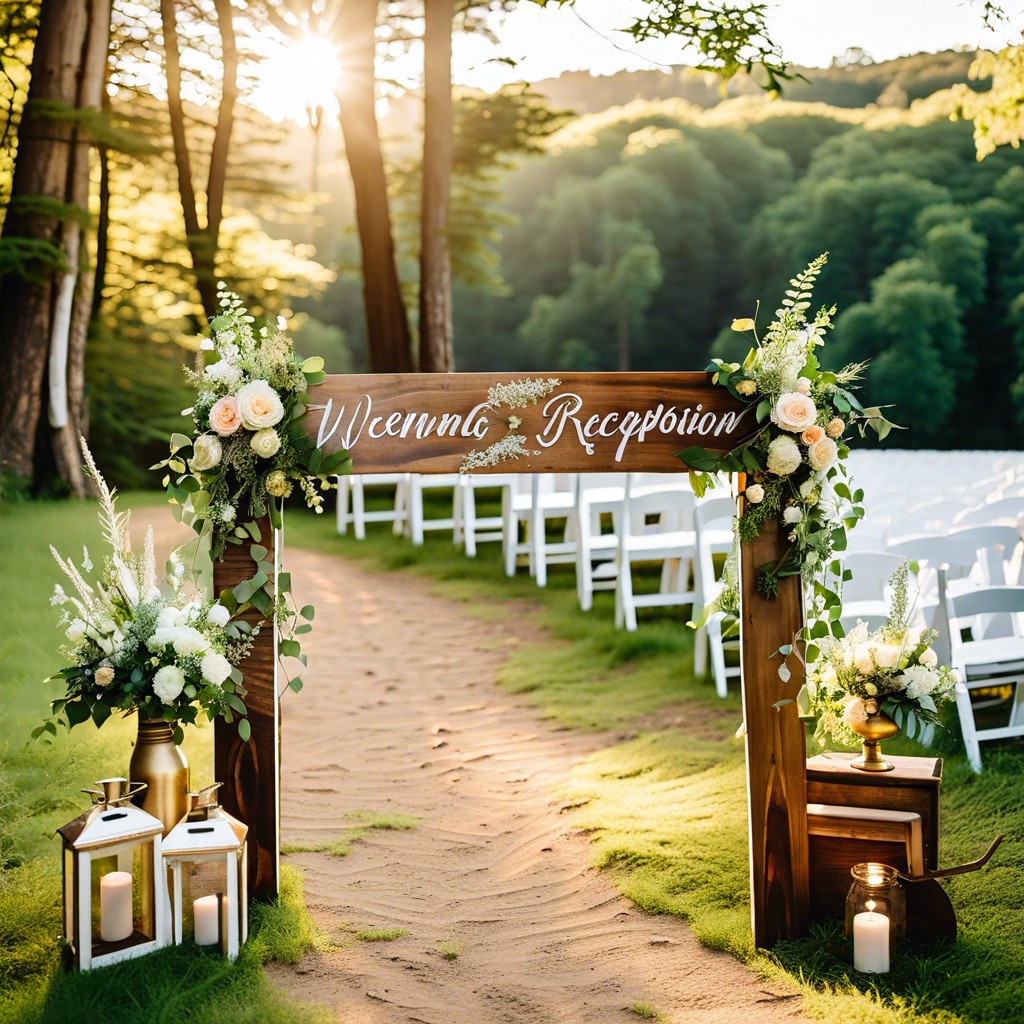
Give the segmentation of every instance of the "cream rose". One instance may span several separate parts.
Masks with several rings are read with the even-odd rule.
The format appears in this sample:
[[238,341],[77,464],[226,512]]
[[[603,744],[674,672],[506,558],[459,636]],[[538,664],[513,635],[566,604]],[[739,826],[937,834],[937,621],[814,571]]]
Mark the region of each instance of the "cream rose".
[[918,659],[919,664],[929,668],[937,665],[938,661],[936,652],[930,648],[926,648],[921,654]]
[[898,667],[901,652],[900,647],[892,644],[881,644],[874,651],[874,659],[877,666],[882,669],[892,669]]
[[841,436],[845,428],[845,422],[839,417],[835,417],[826,425],[825,432],[830,438],[837,439]]
[[281,446],[281,441],[277,432],[272,428],[264,428],[255,432],[251,438],[250,445],[253,451],[262,458],[270,458],[277,453]]
[[759,484],[752,484],[745,489],[746,500],[752,504],[757,504],[764,500],[764,488]]
[[813,445],[825,437],[825,433],[824,429],[816,424],[814,424],[803,431],[800,438],[801,442],[805,445],[809,447]]
[[798,377],[795,383],[795,391],[805,396],[810,394],[812,384],[809,378],[803,377]]
[[833,465],[839,455],[835,441],[827,437],[823,437],[810,446],[807,453],[808,463],[814,471],[819,472],[826,470]]
[[783,512],[783,521],[787,524],[794,525],[800,522],[803,517],[803,512],[798,506],[790,505],[785,508]]
[[797,469],[801,461],[800,451],[795,440],[786,436],[776,437],[770,444],[767,455],[767,467],[770,472],[780,476],[788,476]]
[[817,411],[813,401],[808,397],[798,392],[790,392],[780,396],[772,413],[772,419],[781,428],[792,432],[799,433],[814,424],[817,415]]
[[278,395],[268,382],[261,380],[255,380],[243,386],[237,393],[236,397],[243,425],[248,429],[257,430],[275,426],[283,417],[285,411]]
[[232,435],[243,425],[238,402],[234,396],[222,396],[212,407],[209,415],[211,429],[223,437]]
[[214,434],[202,434],[194,441],[194,454],[190,462],[192,470],[200,472],[214,468],[220,463],[222,456],[222,446],[218,437]]
[[157,697],[165,704],[172,704],[181,693],[184,687],[185,679],[183,671],[176,665],[162,666],[155,674],[153,681],[153,690]]
[[105,687],[111,684],[114,679],[114,668],[110,666],[99,666],[94,673],[94,681],[98,686]]

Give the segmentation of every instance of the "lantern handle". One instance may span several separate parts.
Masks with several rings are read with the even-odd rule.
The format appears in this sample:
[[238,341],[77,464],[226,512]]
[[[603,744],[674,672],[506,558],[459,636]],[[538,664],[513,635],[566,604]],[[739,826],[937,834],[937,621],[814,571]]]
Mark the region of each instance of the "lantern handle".
[[949,877],[978,870],[987,864],[1005,836],[1001,833],[992,842],[987,852],[979,859],[955,867],[929,872],[919,875],[910,875],[899,872],[899,878],[912,883]]

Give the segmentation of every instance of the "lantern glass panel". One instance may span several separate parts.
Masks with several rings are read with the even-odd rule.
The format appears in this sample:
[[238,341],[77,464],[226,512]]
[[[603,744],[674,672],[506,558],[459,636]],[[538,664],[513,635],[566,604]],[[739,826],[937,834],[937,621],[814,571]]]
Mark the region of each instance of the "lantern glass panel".
[[[229,860],[222,854],[215,857],[185,861],[181,866],[182,884],[182,937],[206,944],[211,934],[210,928],[211,914],[209,897],[214,897],[217,902],[217,943],[226,942],[227,926],[226,914],[228,909],[227,893],[228,887],[226,873]],[[198,912],[202,918],[198,938],[196,931],[196,900],[204,900]]]
[[[91,912],[91,932],[94,957],[128,946],[156,940],[154,874],[153,870],[154,844],[151,839],[90,858]],[[118,877],[102,879],[119,872]]]

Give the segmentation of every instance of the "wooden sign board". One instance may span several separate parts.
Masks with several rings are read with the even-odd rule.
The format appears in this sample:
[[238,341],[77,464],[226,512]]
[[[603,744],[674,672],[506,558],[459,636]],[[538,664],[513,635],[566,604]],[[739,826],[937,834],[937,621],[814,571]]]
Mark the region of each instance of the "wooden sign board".
[[309,391],[306,430],[326,454],[343,447],[350,452],[357,473],[417,472],[426,474],[458,472],[468,452],[482,452],[512,432],[522,436],[526,456],[477,469],[473,472],[606,472],[623,471],[676,472],[685,467],[673,456],[693,444],[721,452],[732,450],[754,426],[742,414],[746,407],[711,382],[707,373],[568,373],[557,376],[531,377],[529,381],[558,381],[537,403],[514,408],[488,405],[489,389],[524,381],[523,375],[499,377],[493,374],[397,374],[332,376]]
[[[519,436],[524,455],[473,472],[677,472],[687,468],[674,455],[693,444],[725,453],[756,428],[743,414],[750,409],[713,384],[708,373],[594,374],[562,373],[536,402],[517,407],[489,401],[489,393],[521,382],[551,381],[555,378],[483,374],[333,375],[311,389],[303,429],[324,453],[344,447],[351,453],[355,473],[407,472],[443,475],[460,471],[469,452],[482,452],[513,433]],[[751,861],[751,908],[755,943],[762,948],[805,933],[809,913],[804,732],[796,702],[785,703],[799,685],[796,672],[786,686],[780,682],[773,653],[791,641],[802,625],[800,582],[795,576],[784,581],[777,601],[767,602],[753,590],[756,566],[777,558],[784,547],[774,526],[742,548],[743,684]],[[225,806],[249,811],[250,839],[258,844],[250,860],[254,895],[276,895],[279,834],[279,733],[272,630],[264,630],[244,668],[254,727],[249,751],[242,750],[234,730],[217,730],[218,778],[225,778]],[[217,568],[217,587],[251,576],[253,567],[237,565],[234,557]]]

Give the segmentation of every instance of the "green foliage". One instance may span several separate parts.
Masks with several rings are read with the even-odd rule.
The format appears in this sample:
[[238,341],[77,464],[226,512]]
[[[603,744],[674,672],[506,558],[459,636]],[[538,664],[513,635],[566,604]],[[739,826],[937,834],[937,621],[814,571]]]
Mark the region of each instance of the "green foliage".
[[354,934],[359,940],[369,942],[389,942],[410,934],[407,929],[400,927],[391,927],[387,928],[378,928],[358,930]]
[[298,963],[305,954],[322,945],[322,938],[307,909],[304,894],[304,883],[301,873],[292,866],[284,863],[280,869],[278,898],[272,901],[254,902],[250,908],[250,927],[253,933],[249,944],[253,955],[261,963],[272,961],[288,964]]
[[408,814],[388,812],[355,811],[346,816],[357,823],[341,832],[338,836],[321,841],[284,843],[282,853],[287,854],[315,852],[323,852],[335,857],[344,857],[350,855],[353,843],[364,838],[369,831],[374,829],[387,830],[406,830],[414,828],[420,818]]

